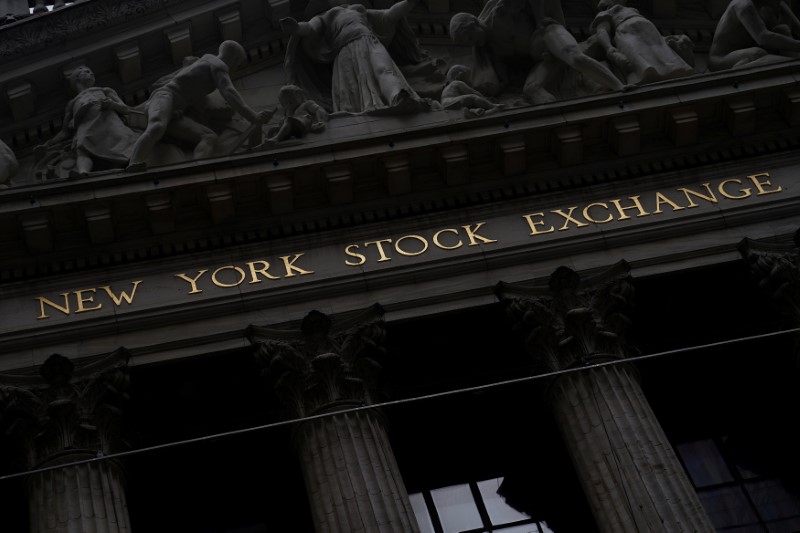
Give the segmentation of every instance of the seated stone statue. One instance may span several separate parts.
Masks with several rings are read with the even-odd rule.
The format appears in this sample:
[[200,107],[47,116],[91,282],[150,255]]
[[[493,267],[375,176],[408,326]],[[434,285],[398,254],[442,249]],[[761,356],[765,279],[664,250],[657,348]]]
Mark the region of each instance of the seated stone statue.
[[288,85],[281,88],[278,97],[279,103],[284,107],[285,117],[276,131],[272,132],[267,139],[268,142],[278,142],[292,137],[301,138],[312,132],[316,133],[324,130],[328,119],[328,113],[316,102],[307,98],[303,90],[294,85]]
[[67,171],[69,177],[87,176],[98,164],[106,168],[123,168],[130,157],[137,134],[122,121],[121,116],[128,114],[130,110],[113,89],[95,87],[95,78],[91,69],[85,66],[79,66],[69,74],[68,79],[71,88],[77,95],[66,104],[62,128],[58,134],[44,144],[36,147],[34,151],[38,167],[46,160],[48,165],[55,166]]
[[694,73],[694,69],[671,47],[670,43],[686,45],[687,43],[673,39],[668,42],[651,21],[642,16],[637,10],[626,6],[626,0],[600,0],[598,7],[599,11],[591,25],[600,44],[605,51],[609,61],[626,73],[627,82],[638,85],[686,76]]
[[164,83],[153,91],[146,105],[147,126],[133,148],[127,171],[139,171],[146,168],[146,162],[157,142],[167,134],[172,138],[192,145],[194,158],[199,159],[213,154],[218,135],[214,130],[183,113],[188,109],[205,107],[210,94],[217,90],[227,104],[253,125],[259,125],[272,117],[274,110],[257,112],[247,105],[234,86],[229,72],[247,59],[244,48],[236,41],[226,41],[221,44],[217,55],[207,54],[199,58],[192,58],[178,71],[162,79]]
[[[473,46],[473,74],[470,85],[486,96],[495,96],[512,82],[516,72],[527,72],[523,90],[533,103],[544,103],[553,101],[559,98],[545,88],[555,74],[551,61],[540,67],[546,59],[554,58],[583,77],[600,90],[611,91],[623,90],[627,88],[606,66],[587,54],[563,25],[563,15],[558,7],[550,7],[559,3],[535,1],[529,4],[523,0],[489,0],[477,17],[467,13],[459,13],[453,16],[450,22],[450,36],[455,43]],[[563,98],[571,95],[558,95]]]
[[800,23],[786,3],[782,1],[764,0],[731,0],[719,21],[715,31],[709,53],[708,62],[709,69],[713,71],[739,67],[747,65],[758,65],[772,63],[797,57],[800,52],[800,41],[792,36],[792,31],[800,33]]
[[289,83],[301,87],[311,98],[330,112],[364,113],[377,111],[401,113],[429,110],[430,102],[419,96],[404,75],[400,67],[406,64],[418,64],[424,56],[404,18],[413,8],[418,0],[402,0],[386,9],[369,9],[360,4],[346,5],[335,5],[306,22],[299,22],[291,18],[281,19],[281,28],[291,36],[286,55],[285,66]]
[[466,67],[462,65],[454,65],[447,71],[447,84],[442,92],[441,99],[441,103],[444,109],[457,109],[464,108],[466,117],[472,117],[483,116],[501,109],[504,106],[492,102],[477,91],[468,85],[467,81],[470,77],[470,70]]
[[19,169],[19,166],[13,151],[0,139],[0,189],[8,187],[11,178],[15,176]]

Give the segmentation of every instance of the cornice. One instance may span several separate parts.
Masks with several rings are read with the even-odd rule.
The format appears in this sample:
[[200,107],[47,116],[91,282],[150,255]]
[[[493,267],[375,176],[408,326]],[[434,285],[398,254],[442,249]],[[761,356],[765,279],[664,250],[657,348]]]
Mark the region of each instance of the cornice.
[[57,11],[42,14],[0,27],[0,62],[37,52],[43,49],[105,29],[191,0],[92,0],[90,1],[76,2]]

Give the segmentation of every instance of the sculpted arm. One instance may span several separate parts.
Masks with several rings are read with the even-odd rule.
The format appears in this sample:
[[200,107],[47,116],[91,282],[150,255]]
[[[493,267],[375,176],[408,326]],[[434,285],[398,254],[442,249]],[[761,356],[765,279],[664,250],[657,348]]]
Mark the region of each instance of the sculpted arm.
[[68,139],[71,138],[75,126],[74,121],[74,115],[72,109],[73,102],[71,100],[66,106],[63,120],[62,129],[52,138],[43,144],[46,147],[50,147]]
[[737,2],[735,8],[735,12],[739,20],[743,26],[759,46],[775,50],[794,51],[800,51],[800,41],[788,36],[770,31],[766,26],[754,4],[749,0],[733,0]]
[[794,31],[800,33],[800,21],[785,1],[780,1],[780,8],[786,17],[790,20],[792,27]]
[[126,115],[130,113],[130,109],[121,99],[113,89],[107,88],[104,91],[107,99],[104,103],[105,106],[121,114]]
[[387,21],[394,22],[396,23],[409,14],[417,4],[419,0],[401,0],[400,2],[396,3],[389,8],[383,11],[383,15]]
[[214,67],[213,73],[217,88],[224,99],[232,108],[246,119],[252,123],[268,121],[272,114],[266,112],[258,113],[249,106],[245,102],[233,84],[229,75],[226,71],[218,67]]
[[322,20],[318,17],[314,17],[307,22],[299,22],[290,17],[280,19],[281,29],[286,33],[300,37],[307,37],[316,35],[320,35],[323,31],[324,27]]
[[323,123],[328,121],[329,117],[327,111],[321,106],[315,102],[309,100],[309,112],[314,118],[314,123]]
[[614,64],[622,68],[627,69],[630,65],[630,63],[626,57],[617,48],[613,46],[611,37],[612,33],[611,23],[607,20],[603,20],[595,25],[595,35],[599,43],[605,52],[608,59]]

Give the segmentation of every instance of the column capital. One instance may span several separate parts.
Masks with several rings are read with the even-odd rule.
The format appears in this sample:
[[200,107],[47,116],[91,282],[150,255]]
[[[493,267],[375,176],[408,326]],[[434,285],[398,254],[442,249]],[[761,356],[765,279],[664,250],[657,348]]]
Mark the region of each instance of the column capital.
[[283,329],[254,326],[248,326],[247,335],[251,343],[257,347],[256,359],[264,367],[263,373],[272,380],[277,394],[295,416],[306,416],[327,408],[333,408],[338,404],[370,404],[375,401],[380,370],[379,361],[385,353],[383,346],[385,327],[382,308],[377,304],[357,314],[334,319],[318,311],[310,311],[302,321],[299,329]]
[[505,303],[515,329],[524,335],[526,348],[545,372],[559,370],[583,364],[593,360],[624,357],[624,335],[630,322],[628,315],[632,306],[633,289],[628,263],[622,261],[599,273],[583,278],[572,269],[562,266],[556,269],[545,284],[498,283],[495,294]]
[[118,450],[122,441],[120,436],[122,408],[129,398],[128,352],[121,348],[106,356],[74,361],[59,354],[53,354],[39,367],[14,375],[0,374],[0,418],[6,427],[6,433],[16,438],[29,468],[41,465],[63,453],[84,450],[94,453],[108,454]]
[[769,242],[744,238],[738,246],[739,251],[749,266],[751,275],[761,290],[766,293],[775,306],[780,310],[791,326],[800,326],[800,228],[794,233],[792,241],[776,242]]

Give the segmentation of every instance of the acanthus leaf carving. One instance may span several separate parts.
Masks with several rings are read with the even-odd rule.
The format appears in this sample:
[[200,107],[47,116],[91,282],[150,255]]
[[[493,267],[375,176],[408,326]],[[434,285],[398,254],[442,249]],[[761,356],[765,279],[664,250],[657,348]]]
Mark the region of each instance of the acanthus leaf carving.
[[17,440],[28,467],[33,467],[64,451],[80,449],[106,454],[115,452],[122,446],[121,425],[122,408],[128,401],[129,378],[126,352],[119,350],[101,361],[102,365],[93,364],[90,368],[76,371],[72,361],[58,354],[51,355],[40,368],[41,378],[33,376],[0,376],[0,419],[7,435]]
[[318,311],[312,311],[305,317],[299,330],[281,330],[251,326],[248,331],[251,342],[257,346],[256,359],[264,367],[263,372],[272,382],[275,391],[290,411],[297,416],[307,416],[325,408],[342,403],[372,404],[376,400],[377,388],[381,373],[380,359],[387,353],[382,344],[385,334],[382,310],[376,306],[350,320],[334,324],[329,317]]
[[514,329],[524,336],[526,348],[536,359],[543,371],[550,372],[588,363],[599,358],[619,358],[625,356],[625,332],[630,324],[629,313],[632,307],[633,288],[627,265],[623,262],[599,275],[583,281],[577,273],[566,267],[559,267],[550,277],[547,287],[527,287],[520,285],[500,284],[497,289],[499,297],[507,303],[507,311],[514,324]]
[[800,325],[800,228],[794,234],[793,243],[768,243],[744,238],[738,249],[749,265],[750,273],[760,290],[768,296],[776,308],[780,310],[789,325],[795,327]]

